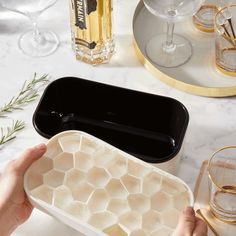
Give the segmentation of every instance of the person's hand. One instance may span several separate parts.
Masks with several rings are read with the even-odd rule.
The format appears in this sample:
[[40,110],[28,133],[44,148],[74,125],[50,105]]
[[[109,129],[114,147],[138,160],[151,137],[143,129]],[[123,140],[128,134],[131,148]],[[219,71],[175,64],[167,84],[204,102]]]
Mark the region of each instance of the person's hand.
[[182,213],[180,216],[179,221],[177,227],[172,236],[207,236],[207,226],[204,221],[200,219],[195,216],[195,213],[192,207],[187,207]]
[[7,166],[0,177],[0,236],[7,236],[11,234],[15,229],[18,226],[27,220],[32,212],[33,208],[26,195],[23,186],[23,178],[24,174],[28,168],[32,163],[38,159],[46,152],[46,148],[45,144],[41,144],[37,146],[27,150],[20,156],[15,160],[11,161]]

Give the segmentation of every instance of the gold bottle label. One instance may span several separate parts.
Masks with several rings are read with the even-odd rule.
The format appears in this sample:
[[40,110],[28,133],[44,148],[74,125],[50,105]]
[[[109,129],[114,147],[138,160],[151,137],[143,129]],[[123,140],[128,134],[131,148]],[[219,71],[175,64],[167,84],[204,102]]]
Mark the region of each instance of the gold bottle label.
[[74,11],[75,15],[75,25],[79,27],[81,30],[86,29],[87,29],[86,24],[85,7],[85,1],[83,0],[74,0],[75,12]]
[[[74,4],[75,26],[77,27],[81,30],[87,30],[87,17],[93,12],[97,10],[97,0],[74,0]],[[86,39],[75,37],[75,43],[86,47],[89,49],[94,49],[96,46],[96,42],[93,41],[91,42],[86,41]]]

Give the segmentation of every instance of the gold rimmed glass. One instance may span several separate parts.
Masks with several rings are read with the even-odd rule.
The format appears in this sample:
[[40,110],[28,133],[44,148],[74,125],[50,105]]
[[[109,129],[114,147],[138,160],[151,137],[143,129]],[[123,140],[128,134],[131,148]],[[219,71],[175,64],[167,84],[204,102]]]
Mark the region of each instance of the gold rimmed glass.
[[202,31],[204,32],[208,32],[209,33],[214,32],[214,19],[217,12],[224,7],[231,5],[235,1],[231,0],[205,0],[205,1],[197,12],[193,17],[193,22],[196,27],[197,28]]
[[202,31],[207,32],[214,32],[214,18],[219,8],[220,4],[223,1],[221,0],[206,0],[204,3],[193,17],[193,22],[196,27],[197,28]]
[[215,53],[216,65],[218,69],[222,72],[227,75],[234,76],[236,76],[236,4],[225,7],[218,11],[215,17]]
[[208,165],[209,201],[210,208],[213,214],[219,219],[225,222],[232,223],[236,223],[236,146],[228,146],[220,149],[215,152],[209,160]]

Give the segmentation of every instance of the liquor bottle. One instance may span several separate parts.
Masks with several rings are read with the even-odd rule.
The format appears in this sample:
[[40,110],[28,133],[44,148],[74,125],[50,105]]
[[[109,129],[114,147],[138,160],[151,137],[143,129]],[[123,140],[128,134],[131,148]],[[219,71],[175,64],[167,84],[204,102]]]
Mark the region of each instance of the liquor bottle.
[[112,29],[112,0],[70,0],[71,31],[72,37],[72,46],[75,52],[77,59],[93,65],[98,64],[104,63],[108,62],[110,58],[114,52],[114,45]]

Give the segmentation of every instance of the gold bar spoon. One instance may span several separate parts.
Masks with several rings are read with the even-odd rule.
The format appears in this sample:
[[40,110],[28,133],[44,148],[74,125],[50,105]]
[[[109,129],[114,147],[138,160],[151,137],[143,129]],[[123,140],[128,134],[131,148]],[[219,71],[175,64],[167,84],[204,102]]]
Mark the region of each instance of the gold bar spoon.
[[206,218],[203,214],[200,209],[197,209],[196,212],[205,222],[214,234],[215,236],[219,236],[219,235],[213,227]]

